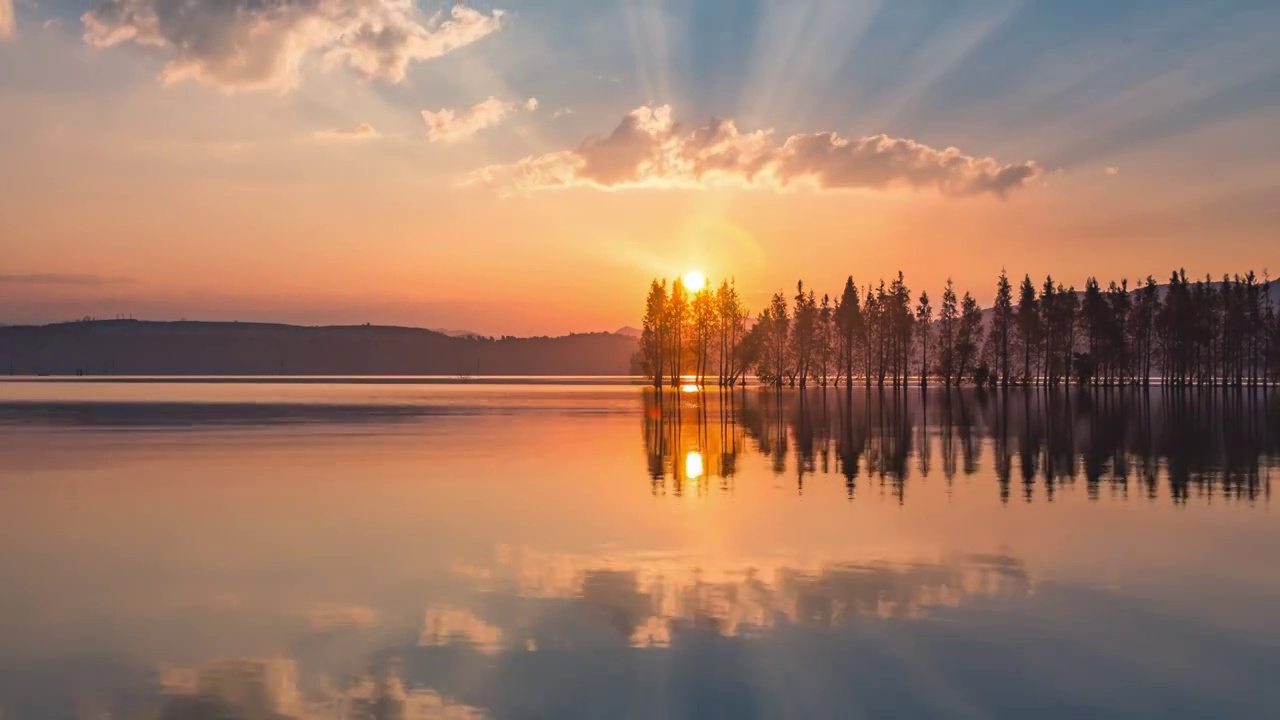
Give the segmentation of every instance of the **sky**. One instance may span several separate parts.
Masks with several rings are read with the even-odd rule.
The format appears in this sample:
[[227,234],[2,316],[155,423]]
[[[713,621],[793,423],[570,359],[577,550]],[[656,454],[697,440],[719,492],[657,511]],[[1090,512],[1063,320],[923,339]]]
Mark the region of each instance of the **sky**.
[[1001,269],[1082,286],[1086,278],[1165,278],[1179,266],[1195,277],[1280,267],[1280,4],[1270,0],[915,0],[473,0],[468,4],[417,0],[0,0],[0,323],[47,322],[90,316],[341,324],[370,322],[521,335],[607,330],[638,325],[648,281],[697,269],[713,278],[732,277],[753,307],[796,282],[836,295],[850,274],[862,285],[904,271],[910,288],[936,295],[948,277],[988,304]]

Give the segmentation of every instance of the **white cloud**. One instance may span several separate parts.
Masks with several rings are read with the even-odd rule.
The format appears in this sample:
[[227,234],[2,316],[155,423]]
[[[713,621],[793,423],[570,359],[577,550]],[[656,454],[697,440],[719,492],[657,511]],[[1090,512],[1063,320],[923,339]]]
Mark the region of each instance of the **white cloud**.
[[670,106],[642,107],[630,112],[610,135],[586,139],[577,149],[526,158],[512,164],[490,166],[471,173],[462,184],[495,186],[505,194],[579,185],[604,189],[636,187],[699,188],[721,185],[782,189],[803,186],[826,190],[857,188],[870,189],[931,189],[952,197],[991,193],[1001,197],[1040,176],[1043,171],[1033,162],[1002,165],[993,159],[966,155],[954,148],[937,149],[916,141],[879,135],[850,140],[831,132],[796,134],[776,142],[772,131],[741,132],[732,120],[719,120],[687,130],[674,123]]
[[553,111],[551,115],[552,119],[557,119],[568,116],[573,114],[573,109],[570,107],[566,107]]
[[454,143],[466,140],[482,130],[495,127],[514,114],[521,111],[532,111],[537,109],[539,103],[535,97],[524,101],[501,101],[493,96],[470,108],[463,110],[444,109],[435,112],[423,110],[421,114],[427,126],[429,139],[433,142]]
[[13,0],[0,0],[0,39],[12,37],[16,31],[16,27],[15,14]]
[[380,133],[368,123],[363,123],[352,127],[338,128],[317,131],[312,135],[313,139],[320,141],[354,141],[371,140],[380,137]]
[[298,86],[303,60],[318,53],[327,65],[346,64],[366,77],[389,82],[402,81],[411,62],[434,58],[476,41],[500,29],[505,14],[500,9],[487,14],[462,6],[454,6],[449,14],[423,15],[412,0],[104,0],[82,16],[85,42],[102,48],[129,42],[164,49],[171,56],[160,77],[165,84],[191,79],[215,85],[227,90],[289,90]]
[[1104,174],[1111,177],[1117,176],[1120,172],[1120,168],[1116,166],[1109,166],[1104,168]]

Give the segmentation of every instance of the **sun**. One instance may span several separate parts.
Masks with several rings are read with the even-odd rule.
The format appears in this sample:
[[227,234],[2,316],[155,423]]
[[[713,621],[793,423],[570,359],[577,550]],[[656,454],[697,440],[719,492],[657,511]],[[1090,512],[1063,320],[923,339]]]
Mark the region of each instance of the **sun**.
[[682,275],[682,282],[686,289],[690,291],[695,292],[702,290],[707,284],[707,280],[704,274],[697,270],[691,270]]

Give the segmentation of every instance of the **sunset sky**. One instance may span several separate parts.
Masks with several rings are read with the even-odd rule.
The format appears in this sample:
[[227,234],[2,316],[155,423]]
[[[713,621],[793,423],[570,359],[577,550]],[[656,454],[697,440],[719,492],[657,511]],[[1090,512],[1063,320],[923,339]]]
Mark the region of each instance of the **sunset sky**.
[[469,7],[419,0],[0,0],[0,322],[44,322],[85,316],[411,325],[504,334],[556,334],[638,325],[648,279],[698,268],[714,279],[733,275],[753,307],[800,279],[836,294],[847,274],[865,283],[904,270],[912,290],[938,289],[949,275],[986,305],[1001,267],[1081,285],[1087,276],[1165,279],[1176,265],[1195,276],[1280,268],[1280,4],[1273,0],[996,0],[979,2],[835,0],[474,0]]

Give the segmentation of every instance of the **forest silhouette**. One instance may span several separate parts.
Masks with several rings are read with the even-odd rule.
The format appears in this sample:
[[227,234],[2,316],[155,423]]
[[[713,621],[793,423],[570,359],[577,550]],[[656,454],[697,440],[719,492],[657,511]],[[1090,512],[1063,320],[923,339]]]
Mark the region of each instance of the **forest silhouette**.
[[914,295],[901,272],[891,281],[861,287],[849,276],[839,296],[818,295],[801,281],[791,297],[780,291],[753,317],[732,281],[691,291],[679,280],[653,279],[646,301],[637,366],[655,385],[706,384],[709,379],[724,387],[745,384],[752,375],[762,384],[783,387],[919,384],[1017,386],[1101,386],[1136,385],[1265,387],[1280,381],[1280,320],[1273,302],[1270,279],[1252,273],[1193,281],[1180,269],[1163,286],[1149,276],[1135,289],[1125,279],[1105,286],[1091,276],[1081,291],[1047,277],[1039,285],[1026,275],[1016,290],[1005,272],[998,277],[993,305],[985,311],[968,291],[961,297],[948,279],[936,310],[928,291]]

